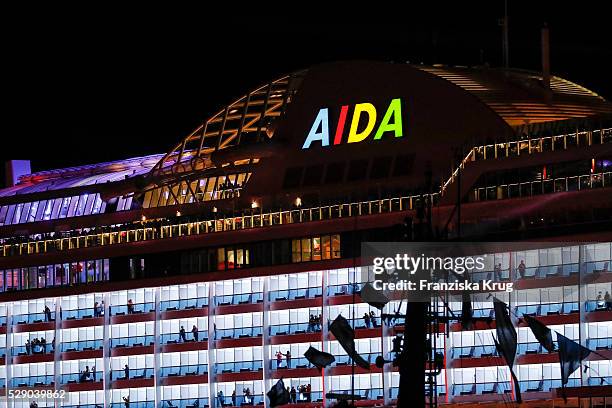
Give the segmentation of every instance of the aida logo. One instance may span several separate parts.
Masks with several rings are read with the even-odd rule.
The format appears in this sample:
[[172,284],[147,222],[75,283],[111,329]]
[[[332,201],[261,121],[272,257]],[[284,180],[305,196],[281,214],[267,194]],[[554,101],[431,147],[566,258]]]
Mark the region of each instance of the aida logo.
[[[342,105],[339,117],[333,140],[333,145],[338,145],[344,143],[356,143],[364,141],[373,133],[375,134],[373,140],[379,140],[387,133],[393,132],[394,137],[398,138],[403,136],[402,114],[402,104],[400,98],[392,99],[374,133],[373,132],[377,122],[377,109],[372,103],[361,103],[354,105],[350,127],[346,141],[344,141],[344,130],[350,105]],[[330,146],[329,108],[321,108],[315,119],[304,143],[302,149],[309,149],[314,142],[320,142],[322,147]]]

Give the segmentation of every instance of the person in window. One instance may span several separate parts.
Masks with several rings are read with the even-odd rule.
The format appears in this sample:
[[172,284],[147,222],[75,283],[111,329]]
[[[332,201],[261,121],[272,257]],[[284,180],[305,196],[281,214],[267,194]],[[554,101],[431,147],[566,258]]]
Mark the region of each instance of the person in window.
[[374,311],[370,311],[370,317],[372,324],[373,327],[378,327],[377,320],[376,322],[376,317]]
[[31,344],[29,339],[27,339],[25,343],[26,354],[29,355],[31,354]]
[[47,352],[46,348],[47,342],[46,344],[46,340],[43,336],[43,338],[41,338],[40,343],[39,343],[41,347],[43,353],[45,353]]
[[121,399],[123,399],[125,408],[129,408],[130,404],[130,399],[129,395],[127,396],[125,396]]
[[307,331],[309,332],[314,331],[315,319],[314,315],[312,314],[310,314],[309,318],[308,327]]
[[237,398],[235,389],[234,389],[231,395],[232,405],[233,407],[237,406]]
[[294,386],[291,387],[290,396],[290,402],[294,404],[297,402],[297,392]]
[[92,379],[95,383],[96,379],[96,366],[94,365],[91,370],[92,375]]
[[306,389],[306,396],[305,394],[306,400],[307,402],[311,402],[311,393],[312,387],[311,389],[311,384],[307,384]]
[[51,312],[50,308],[46,305],[45,304],[44,310],[45,318],[47,322],[50,322],[51,320]]
[[179,336],[182,341],[184,342],[188,341],[186,339],[186,332],[183,326],[182,325],[179,332]]
[[124,368],[125,380],[129,379],[129,372],[130,370],[128,365],[126,364]]
[[29,407],[32,408],[38,408],[38,405],[36,401],[31,401]]
[[607,290],[604,296],[604,299],[606,310],[612,310],[612,299],[610,294]]
[[364,318],[366,328],[370,328],[371,327],[371,323],[370,316],[368,313],[364,313],[363,320]]
[[280,351],[277,351],[276,356],[277,368],[280,368],[282,362],[283,356],[283,355]]
[[191,329],[193,336],[194,342],[198,342],[199,340],[199,335],[198,330],[196,325],[193,325],[192,330]]
[[596,299],[597,310],[598,309],[603,309],[605,305],[604,300],[602,296],[602,292],[600,291],[597,296]]
[[323,330],[322,329],[322,314],[319,314],[317,321],[318,332],[319,331]]
[[104,315],[104,300],[102,300],[99,307],[99,315],[100,317]]
[[134,304],[132,300],[133,299],[128,299],[127,304],[127,310],[128,314],[133,314],[134,312]]
[[224,400],[223,390],[219,390],[217,394],[217,398],[219,403],[219,406],[222,407],[225,405]]
[[287,368],[291,368],[291,353],[288,349],[285,355],[287,364]]
[[525,276],[526,266],[523,259],[521,261],[517,269],[518,269],[519,274],[520,278],[524,278]]
[[501,281],[502,277],[501,275],[502,271],[502,267],[501,263],[498,263],[494,268],[494,279],[498,281]]
[[252,403],[251,396],[251,392],[249,387],[247,387],[245,391],[244,389],[245,402],[248,404]]

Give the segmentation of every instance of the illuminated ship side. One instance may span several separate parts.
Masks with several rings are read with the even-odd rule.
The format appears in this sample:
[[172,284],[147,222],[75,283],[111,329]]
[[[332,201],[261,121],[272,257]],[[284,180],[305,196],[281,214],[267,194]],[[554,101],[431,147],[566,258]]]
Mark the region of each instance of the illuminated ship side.
[[[525,259],[528,273],[517,282],[512,312],[535,314],[554,329],[600,353],[589,362],[591,369],[574,374],[570,386],[582,386],[586,396],[606,393],[612,372],[612,313],[597,296],[612,291],[612,189],[612,106],[597,94],[562,78],[552,77],[548,87],[539,73],[478,67],[419,66],[358,61],[323,64],[274,80],[227,105],[164,154],[23,175],[17,184],[0,191],[0,393],[23,387],[59,388],[70,394],[61,407],[124,406],[123,398],[129,395],[131,406],[218,406],[221,399],[229,405],[236,390],[236,406],[248,401],[266,404],[264,394],[281,376],[289,387],[311,384],[311,407],[329,403],[324,392],[352,392],[350,360],[324,324],[339,314],[353,319],[359,352],[372,363],[371,371],[356,369],[354,390],[365,398],[358,404],[394,403],[399,375],[392,367],[375,368],[375,357],[389,354],[395,333],[405,330],[401,321],[367,326],[362,316],[371,309],[354,293],[361,288],[359,242],[396,240],[401,223],[410,219],[409,235],[417,240],[546,241],[551,244],[539,249],[501,249],[489,258],[488,273],[500,262],[506,277]],[[438,403],[506,401],[513,393],[506,367],[495,353],[490,327],[477,325],[472,331],[451,324],[449,337],[439,335],[436,344],[445,355],[444,368],[437,380]],[[557,356],[542,351],[525,327],[520,326],[517,370],[524,399],[551,406],[557,401],[560,378]],[[320,372],[301,357],[310,344],[336,355],[336,363]],[[492,304],[484,298],[473,302],[477,316],[492,316]],[[25,339],[46,338],[46,354],[39,345],[26,350]],[[521,301],[529,295],[538,296],[537,305]],[[394,300],[384,311],[393,313],[400,303]]]

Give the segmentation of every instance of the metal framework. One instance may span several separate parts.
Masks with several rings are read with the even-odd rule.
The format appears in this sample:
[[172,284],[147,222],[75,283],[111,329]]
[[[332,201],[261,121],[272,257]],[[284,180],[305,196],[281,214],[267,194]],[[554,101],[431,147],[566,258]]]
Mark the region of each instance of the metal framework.
[[306,70],[296,72],[273,81],[254,90],[230,104],[202,124],[175,146],[151,169],[150,176],[156,177],[204,170],[213,166],[210,160],[210,154],[215,151],[244,143],[257,143],[265,137],[272,137],[272,132],[271,124],[278,118],[282,116],[297,90]]

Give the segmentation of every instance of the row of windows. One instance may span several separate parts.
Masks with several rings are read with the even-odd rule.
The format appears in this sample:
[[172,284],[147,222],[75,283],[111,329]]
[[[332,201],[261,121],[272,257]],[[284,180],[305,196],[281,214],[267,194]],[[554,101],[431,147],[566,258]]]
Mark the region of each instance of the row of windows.
[[251,173],[239,173],[225,176],[215,176],[188,182],[184,180],[177,185],[159,187],[145,192],[143,204],[144,208],[168,206],[178,204],[183,204],[215,200],[234,197],[238,195],[250,177]]
[[64,218],[78,216],[102,213],[105,211],[106,203],[102,201],[99,193],[94,194],[85,194],[78,196],[60,198],[24,203],[14,204],[0,207],[0,225],[8,225]]
[[110,272],[110,265],[108,259],[100,259],[96,260],[33,267],[9,269],[0,271],[0,292],[18,290],[23,290],[59,286],[63,286],[108,281]]

